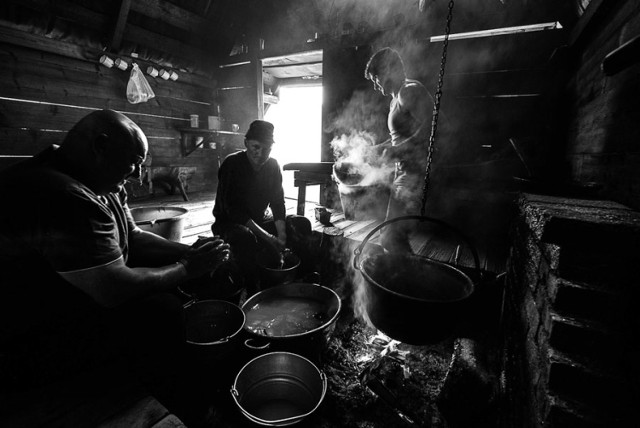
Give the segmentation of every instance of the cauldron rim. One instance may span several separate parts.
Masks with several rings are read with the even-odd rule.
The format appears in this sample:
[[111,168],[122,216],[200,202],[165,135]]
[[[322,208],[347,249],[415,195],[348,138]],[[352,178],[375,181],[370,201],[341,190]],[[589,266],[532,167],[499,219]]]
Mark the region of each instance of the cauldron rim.
[[331,318],[321,325],[313,329],[299,333],[295,333],[284,335],[272,336],[259,333],[248,329],[245,322],[243,329],[250,334],[262,338],[275,340],[296,338],[313,335],[315,333],[327,329],[336,321],[340,314],[342,307],[342,302],[338,294],[333,290],[328,287],[323,286],[319,284],[315,284],[300,282],[291,282],[293,283],[280,284],[263,290],[252,296],[244,302],[241,308],[245,314],[245,320],[247,314],[251,309],[249,304],[251,301],[251,306],[261,302],[256,296],[262,297],[269,293],[275,293],[276,291],[291,287],[310,286],[319,287],[330,292],[337,302],[337,309]]
[[460,280],[466,283],[468,290],[464,295],[456,299],[449,299],[445,300],[439,299],[429,299],[416,297],[397,292],[386,287],[380,284],[370,276],[365,267],[367,260],[386,254],[377,254],[372,256],[364,256],[361,261],[359,269],[367,282],[395,296],[417,302],[444,304],[451,304],[460,302],[469,298],[475,290],[475,285],[469,276],[458,268],[449,264],[423,256],[413,255],[408,255],[403,257],[412,258],[424,262],[433,264],[450,272],[454,275],[458,276]]

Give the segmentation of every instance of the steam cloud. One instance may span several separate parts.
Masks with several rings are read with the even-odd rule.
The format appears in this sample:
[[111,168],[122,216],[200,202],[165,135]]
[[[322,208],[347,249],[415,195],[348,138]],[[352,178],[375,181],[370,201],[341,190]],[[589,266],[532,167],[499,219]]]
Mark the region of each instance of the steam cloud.
[[[389,163],[384,163],[381,161],[379,151],[374,148],[373,143],[373,136],[369,133],[365,131],[354,131],[348,135],[344,134],[334,139],[331,143],[331,145],[336,163],[336,169],[343,177],[336,177],[345,184],[356,184],[360,186],[367,186],[377,184],[386,184],[393,170],[393,165]],[[357,182],[346,181],[345,176],[358,177]]]

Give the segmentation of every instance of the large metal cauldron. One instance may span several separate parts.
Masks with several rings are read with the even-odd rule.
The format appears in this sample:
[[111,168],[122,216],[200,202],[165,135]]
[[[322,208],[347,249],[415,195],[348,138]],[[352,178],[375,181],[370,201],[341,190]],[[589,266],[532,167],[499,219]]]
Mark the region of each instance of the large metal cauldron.
[[316,284],[298,282],[279,285],[264,290],[254,295],[243,304],[242,309],[245,313],[246,319],[244,329],[250,338],[244,344],[255,351],[286,351],[301,354],[316,361],[321,351],[326,345],[335,328],[335,324],[339,315],[341,307],[341,299],[332,289]]
[[474,291],[474,284],[468,276],[456,267],[421,256],[400,254],[378,254],[360,258],[361,253],[369,238],[381,228],[397,221],[411,220],[431,221],[446,227],[455,232],[467,243],[472,251],[477,270],[479,271],[479,260],[476,250],[460,232],[440,220],[419,216],[403,216],[384,222],[370,232],[355,251],[354,264],[355,268],[360,270],[365,280],[366,302],[366,312],[374,326],[392,338],[408,344],[420,345],[438,342],[448,337],[455,331],[467,301]]

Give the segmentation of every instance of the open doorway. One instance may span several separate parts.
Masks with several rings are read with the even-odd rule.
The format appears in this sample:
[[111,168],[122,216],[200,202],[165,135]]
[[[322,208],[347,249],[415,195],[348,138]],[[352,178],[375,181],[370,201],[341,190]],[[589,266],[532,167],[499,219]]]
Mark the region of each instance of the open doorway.
[[[321,162],[321,123],[322,101],[322,85],[306,85],[304,86],[284,86],[279,89],[279,103],[270,106],[264,116],[266,120],[272,122],[275,127],[274,138],[276,143],[273,147],[271,156],[278,160],[280,166],[296,162]],[[283,185],[286,198],[297,199],[298,189],[294,187],[293,171],[283,171]],[[305,200],[319,204],[320,186],[308,186]]]
[[[289,163],[315,163],[321,161],[322,120],[322,99],[323,89],[322,84],[323,50],[314,50],[261,59],[265,108],[263,118],[275,125],[274,137],[276,141],[271,154],[279,163],[281,167]],[[293,171],[283,171],[283,185],[286,198],[297,200],[298,190],[294,185]],[[309,186],[306,191],[306,202],[319,203],[320,195],[320,186]]]

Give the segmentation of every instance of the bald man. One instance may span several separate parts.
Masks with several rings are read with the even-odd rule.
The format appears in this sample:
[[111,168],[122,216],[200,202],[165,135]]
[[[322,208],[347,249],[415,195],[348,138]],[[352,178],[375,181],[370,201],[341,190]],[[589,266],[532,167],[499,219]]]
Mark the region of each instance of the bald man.
[[216,269],[229,255],[228,245],[216,238],[201,240],[190,247],[137,228],[129,211],[124,186],[127,180],[139,178],[148,149],[147,139],[139,126],[122,114],[106,109],[86,115],[69,132],[60,146],[53,146],[25,161],[0,172],[0,194],[6,202],[0,213],[0,383],[0,393],[14,391],[56,380],[104,363],[108,355],[134,355],[131,366],[153,382],[177,363],[184,341],[181,301],[173,292],[177,286],[192,278],[198,278]]

